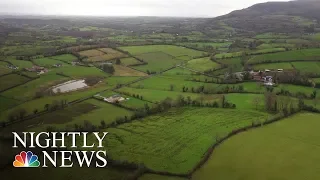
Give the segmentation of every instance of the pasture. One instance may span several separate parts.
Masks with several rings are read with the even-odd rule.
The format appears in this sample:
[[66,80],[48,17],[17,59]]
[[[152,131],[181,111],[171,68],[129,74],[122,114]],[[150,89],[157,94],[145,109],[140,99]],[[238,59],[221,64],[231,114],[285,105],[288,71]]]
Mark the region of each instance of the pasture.
[[1,95],[0,96],[0,112],[7,109],[19,104],[20,102],[18,100],[10,98],[5,97]]
[[220,64],[217,63],[211,60],[210,57],[206,57],[206,58],[195,59],[188,61],[186,67],[190,68],[195,70],[204,72],[204,71],[217,69],[220,68]]
[[302,73],[310,73],[319,74],[320,72],[320,62],[293,62],[291,63],[295,68],[296,69]]
[[36,96],[36,92],[42,92],[48,89],[52,86],[68,80],[68,78],[59,75],[53,74],[45,74],[40,77],[27,83],[16,87],[6,91],[0,94],[6,97],[18,99],[23,101],[32,99]]
[[205,52],[195,50],[177,46],[169,45],[150,45],[146,46],[136,46],[120,47],[121,50],[127,51],[133,55],[138,55],[148,53],[160,52],[168,54],[171,56],[177,57],[182,56],[188,56],[188,59],[191,59],[197,57],[202,56]]
[[33,65],[34,64],[30,61],[25,60],[21,60],[7,59],[9,60],[5,60],[7,61],[14,65],[15,66],[19,68],[18,70],[20,70],[24,68],[31,68]]
[[13,71],[11,69],[7,67],[8,63],[3,61],[0,61],[0,75],[3,75],[11,73]]
[[142,63],[134,58],[130,57],[127,58],[124,58],[120,59],[122,65],[127,66],[129,66],[141,64]]
[[76,61],[77,59],[78,58],[70,54],[65,54],[63,55],[53,56],[49,57],[49,58],[62,61],[67,63],[71,63],[72,61]]
[[106,61],[113,60],[113,59],[126,57],[127,55],[124,54],[118,51],[114,50],[110,48],[102,48],[98,49],[95,49],[83,51],[80,52],[80,55],[89,57],[87,61],[92,62]]
[[[109,156],[115,159],[138,163],[143,163],[149,168],[154,170],[178,173],[185,173],[193,168],[201,159],[206,152],[215,142],[217,137],[222,137],[226,134],[237,128],[249,125],[253,121],[266,119],[266,114],[262,113],[210,108],[183,108],[181,109],[173,109],[163,114],[153,115],[142,120],[138,120],[112,128],[106,129],[109,131],[107,144],[105,147]],[[89,139],[94,141],[93,136]]]
[[113,66],[115,70],[116,71],[112,74],[115,76],[134,76],[132,77],[137,76],[146,76],[148,75],[144,73],[133,69],[131,68],[119,65],[113,65]]
[[146,65],[134,66],[135,69],[146,72],[157,72],[162,71],[182,62],[184,61],[180,60],[179,60],[165,53],[161,52],[155,52],[151,53],[147,53],[136,56],[137,57],[143,60],[149,64]]
[[259,128],[242,133],[234,136],[220,145],[214,152],[204,166],[193,174],[192,180],[208,180],[213,178],[218,179],[239,179],[254,180],[259,179],[263,180],[276,179],[288,179],[292,180],[311,179],[319,179],[320,175],[318,172],[320,168],[318,161],[320,158],[319,152],[320,148],[319,140],[320,136],[318,129],[320,125],[320,116],[317,114],[305,113],[301,113],[281,121]]
[[107,77],[110,75],[95,67],[74,66],[68,66],[70,67],[62,67],[54,69],[52,69],[52,72],[58,73],[63,75],[66,76],[73,78],[81,78],[93,76],[106,77]]
[[319,60],[320,58],[320,49],[304,49],[302,50],[297,50],[293,51],[281,52],[277,53],[260,55],[252,57],[248,62],[250,64],[264,63],[281,62],[285,61],[286,62],[291,61],[295,61],[300,60],[298,61],[311,60]]
[[290,62],[286,63],[287,62],[283,63],[274,63],[258,64],[251,67],[255,70],[263,70],[267,69],[272,70],[282,69],[286,70],[290,70],[294,69],[294,68]]
[[53,68],[53,65],[57,64],[61,64],[63,66],[69,66],[69,65],[59,60],[57,60],[49,58],[40,58],[36,59],[33,59],[32,62],[37,65],[40,66],[48,68]]
[[0,92],[4,90],[8,89],[17,85],[24,83],[28,81],[30,81],[30,79],[23,76],[21,76],[17,74],[7,74],[9,75],[1,76],[0,79]]

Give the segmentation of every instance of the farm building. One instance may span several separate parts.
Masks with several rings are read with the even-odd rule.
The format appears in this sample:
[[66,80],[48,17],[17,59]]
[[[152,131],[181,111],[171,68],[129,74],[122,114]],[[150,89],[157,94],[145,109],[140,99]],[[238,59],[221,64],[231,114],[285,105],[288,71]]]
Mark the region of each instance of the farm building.
[[48,69],[47,69],[43,67],[38,66],[34,66],[31,68],[26,68],[24,69],[30,72],[36,72],[39,74],[37,75],[43,74],[48,72]]
[[121,102],[125,100],[125,98],[124,98],[119,95],[114,95],[107,98],[104,98],[104,101],[111,103],[117,103]]
[[60,63],[56,63],[58,64],[54,64],[53,67],[58,67],[56,68],[61,67],[62,67],[62,64]]
[[9,67],[7,68],[14,70],[16,70],[20,68],[18,67],[10,64],[6,66]]

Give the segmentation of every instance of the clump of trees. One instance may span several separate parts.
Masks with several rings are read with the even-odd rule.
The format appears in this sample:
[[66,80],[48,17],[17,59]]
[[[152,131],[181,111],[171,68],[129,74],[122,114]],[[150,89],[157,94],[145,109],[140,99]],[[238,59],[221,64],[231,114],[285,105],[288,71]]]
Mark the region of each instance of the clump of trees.
[[87,86],[92,86],[100,82],[101,78],[99,77],[87,77],[85,80],[85,84],[89,85]]
[[105,64],[101,66],[101,69],[105,72],[111,74],[112,74],[116,71],[115,70],[113,66],[114,65]]

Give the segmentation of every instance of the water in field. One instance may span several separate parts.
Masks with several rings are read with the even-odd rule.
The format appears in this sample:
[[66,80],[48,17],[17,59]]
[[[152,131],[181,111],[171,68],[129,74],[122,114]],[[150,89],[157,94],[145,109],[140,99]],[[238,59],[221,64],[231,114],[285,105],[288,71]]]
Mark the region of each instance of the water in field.
[[73,91],[87,87],[87,83],[86,85],[85,80],[71,80],[73,81],[69,81],[62,84],[56,85],[58,86],[53,87],[52,91],[55,93],[63,93],[71,91]]

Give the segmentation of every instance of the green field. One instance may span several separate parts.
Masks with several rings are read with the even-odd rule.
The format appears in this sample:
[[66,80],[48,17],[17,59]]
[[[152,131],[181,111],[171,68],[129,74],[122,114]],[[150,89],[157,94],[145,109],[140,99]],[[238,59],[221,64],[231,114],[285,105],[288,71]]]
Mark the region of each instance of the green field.
[[75,66],[69,66],[67,67],[63,67],[57,68],[52,70],[53,72],[62,74],[66,76],[68,76],[74,78],[81,78],[90,76],[94,76],[105,77],[109,76],[108,74],[99,69],[95,67],[91,67]]
[[189,68],[200,71],[204,72],[204,71],[217,69],[220,68],[220,64],[217,63],[211,60],[210,57],[205,57],[207,58],[194,59],[190,61],[188,61],[186,66]]
[[198,42],[194,43],[181,43],[181,45],[188,46],[188,47],[192,47],[204,49],[208,47],[218,48],[223,47],[228,47],[232,44],[229,42],[224,42],[220,43],[212,42]]
[[270,54],[266,54],[252,57],[248,62],[250,64],[263,63],[280,62],[285,61],[302,60],[300,61],[307,60],[320,60],[320,49],[302,49],[304,50],[299,50],[283,52],[276,53]]
[[220,101],[221,96],[219,95],[208,95],[192,93],[185,93],[172,91],[168,91],[151,89],[142,89],[125,87],[118,90],[120,91],[120,92],[128,94],[133,95],[133,94],[138,95],[143,97],[143,100],[147,100],[155,103],[167,99],[165,98],[170,98],[174,100],[179,96],[183,96],[185,99],[189,97],[193,100],[201,100],[204,102],[209,102],[211,103],[215,101]]
[[149,64],[145,65],[135,66],[133,68],[137,69],[141,71],[148,72],[148,71],[153,72],[157,72],[162,71],[182,62],[184,61],[175,58],[170,55],[167,54],[162,52],[154,52],[152,53],[147,53],[136,56],[137,57],[143,60]]
[[[246,54],[253,55],[262,54],[273,53],[285,51],[285,48],[269,48],[267,49],[253,50],[245,52],[248,53]],[[218,54],[214,56],[217,59],[221,59],[230,58],[241,57],[243,54],[242,50],[241,52],[237,52],[225,53]]]
[[18,100],[5,97],[4,98],[1,94],[0,99],[0,112],[7,109],[19,104],[19,101]]
[[120,59],[122,65],[128,66],[140,64],[142,63],[134,58],[130,57],[128,58],[124,58]]
[[59,75],[53,74],[45,74],[38,78],[20,86],[18,86],[14,88],[1,93],[1,95],[6,96],[4,97],[14,98],[25,101],[25,100],[29,100],[35,97],[37,91],[44,91],[48,89],[52,86],[59,83],[60,82],[66,81],[69,79],[67,78]]
[[141,120],[137,120],[126,124],[121,125],[116,128],[108,128],[108,139],[106,149],[109,156],[115,159],[121,160],[125,160],[130,162],[143,163],[148,167],[155,170],[179,173],[185,173],[193,168],[201,159],[203,155],[207,150],[214,143],[217,136],[222,137],[227,133],[231,132],[233,129],[249,125],[252,121],[263,120],[267,118],[264,113],[208,108],[185,108],[181,109],[174,109],[164,114],[154,115]]
[[295,46],[295,44],[281,43],[264,43],[260,45],[256,48],[260,49],[264,49],[277,48],[294,48]]
[[0,77],[0,91],[2,91],[15,86],[26,82],[30,80],[30,79],[23,76],[22,76],[15,74],[11,74],[7,75]]
[[293,62],[291,63],[295,68],[296,69],[302,73],[310,73],[319,74],[320,72],[320,62]]
[[132,55],[136,55],[155,52],[160,52],[168,54],[171,56],[177,57],[182,56],[188,56],[190,60],[191,59],[195,57],[201,56],[206,52],[198,51],[182,47],[175,46],[171,45],[152,45],[148,46],[138,46],[120,47],[122,50],[130,52]]
[[12,72],[12,70],[7,67],[8,63],[3,61],[0,61],[0,75],[3,75],[8,74]]
[[187,178],[174,177],[170,176],[164,176],[153,174],[145,174],[141,176],[138,180],[187,180]]
[[277,39],[282,39],[289,38],[288,36],[284,34],[268,33],[263,33],[265,34],[260,34],[256,36],[255,37],[255,38],[260,39],[274,39],[272,38],[276,39],[279,38]]
[[295,68],[293,67],[292,67],[291,63],[269,63],[265,64],[261,64],[255,65],[252,67],[254,70],[266,70],[264,69],[275,70],[279,69],[290,70]]
[[319,140],[320,136],[318,129],[320,125],[320,116],[316,114],[306,113],[302,113],[267,126],[236,135],[225,142],[218,147],[204,166],[200,168],[197,172],[193,174],[193,180],[208,180],[213,178],[221,180],[232,179],[260,180],[279,179],[293,180],[310,179],[316,179],[320,178],[320,174],[318,172],[320,168],[318,161],[320,158],[319,152],[320,148]]
[[39,65],[37,66],[42,66],[48,68],[53,68],[53,65],[57,64],[61,64],[64,68],[64,66],[69,66],[69,65],[59,60],[57,60],[49,58],[38,58],[40,59],[36,59],[32,60],[34,64]]
[[10,60],[5,60],[18,67],[19,67],[19,71],[20,70],[24,68],[29,68],[33,66],[32,62],[30,61],[23,60],[19,60],[9,59]]
[[65,54],[63,55],[53,56],[49,57],[49,58],[62,61],[67,63],[71,63],[72,61],[76,61],[77,59],[78,58],[70,54]]

